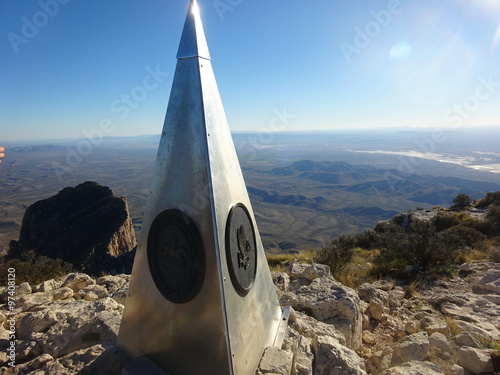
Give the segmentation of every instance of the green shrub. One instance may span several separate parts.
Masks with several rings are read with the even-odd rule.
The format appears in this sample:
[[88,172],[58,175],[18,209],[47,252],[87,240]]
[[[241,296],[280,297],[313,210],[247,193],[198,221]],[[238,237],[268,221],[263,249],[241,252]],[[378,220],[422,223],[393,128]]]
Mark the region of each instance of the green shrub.
[[464,210],[468,208],[472,205],[472,200],[470,196],[464,193],[459,193],[453,200],[454,205],[452,208],[459,210]]
[[488,210],[487,215],[487,219],[492,223],[495,225],[500,225],[500,206],[491,206]]
[[350,263],[354,255],[357,242],[355,236],[346,235],[342,235],[337,238],[323,245],[317,253],[315,260],[320,263],[328,265],[334,275],[340,271]]
[[496,247],[491,249],[488,255],[488,260],[495,263],[500,263],[500,248],[498,247]]
[[432,222],[438,232],[449,228],[469,221],[473,219],[468,212],[463,211],[461,212],[450,212],[438,213],[432,220]]
[[464,225],[458,225],[441,232],[436,235],[436,237],[440,242],[447,243],[450,248],[457,250],[466,248],[471,249],[481,247],[483,242],[485,241],[487,237],[475,229]]
[[43,256],[37,256],[34,250],[24,253],[18,258],[3,262],[0,266],[0,281],[4,286],[6,281],[7,271],[10,268],[14,268],[16,276],[16,283],[19,284],[24,282],[28,282],[32,285],[37,284],[45,280],[54,279],[61,277],[72,271],[72,265],[64,262],[60,259],[54,259]]
[[368,230],[353,236],[356,242],[355,247],[360,248],[366,250],[372,250],[376,248],[377,240],[376,232],[372,230]]
[[462,226],[469,227],[474,229],[486,236],[490,236],[494,235],[495,231],[495,225],[489,220],[484,220],[473,218],[472,219],[467,221],[462,224]]
[[476,207],[481,208],[485,208],[489,206],[494,205],[500,206],[500,191],[496,191],[498,192],[491,192],[487,193],[485,197],[482,199],[480,199],[476,205]]
[[457,225],[438,232],[431,221],[415,220],[407,229],[394,224],[389,224],[379,229],[378,238],[378,245],[380,249],[380,254],[376,259],[377,269],[403,269],[409,265],[418,266],[421,270],[436,273],[448,273],[451,265],[458,261],[458,257],[476,247],[481,246],[486,237],[475,229],[462,225]]

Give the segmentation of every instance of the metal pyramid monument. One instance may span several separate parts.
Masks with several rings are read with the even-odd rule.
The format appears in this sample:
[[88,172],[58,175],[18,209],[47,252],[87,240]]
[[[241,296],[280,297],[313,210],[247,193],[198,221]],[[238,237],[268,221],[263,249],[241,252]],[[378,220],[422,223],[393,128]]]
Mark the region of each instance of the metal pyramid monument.
[[267,264],[261,240],[218,90],[196,0],[191,0],[177,56],[178,60],[166,116],[158,151],[150,195],[145,212],[117,346],[131,361],[128,368],[142,368],[137,364],[149,361],[171,375],[215,374],[254,375],[265,346],[273,346],[277,338],[282,314]]

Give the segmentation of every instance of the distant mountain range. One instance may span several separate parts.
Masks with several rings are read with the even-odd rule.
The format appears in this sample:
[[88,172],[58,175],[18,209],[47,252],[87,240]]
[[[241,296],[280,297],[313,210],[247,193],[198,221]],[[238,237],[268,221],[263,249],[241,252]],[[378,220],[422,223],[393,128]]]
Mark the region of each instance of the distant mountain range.
[[55,145],[35,145],[33,146],[22,146],[14,147],[9,149],[9,152],[22,153],[33,153],[50,152],[54,152],[65,151],[69,148],[67,146]]
[[[327,231],[338,234],[355,232],[372,227],[378,221],[388,219],[406,210],[415,209],[417,205],[428,208],[438,205],[446,207],[450,206],[454,197],[460,193],[465,193],[476,199],[483,197],[487,192],[500,190],[500,184],[450,177],[435,177],[412,174],[407,176],[395,169],[382,169],[366,165],[356,165],[340,162],[301,160],[287,166],[263,170],[248,168],[244,169],[248,190],[257,213],[257,219],[262,228],[277,228],[279,233],[265,231],[263,236],[266,247],[287,250],[300,247],[315,241],[319,244],[328,238]],[[283,237],[283,228],[288,226],[288,216],[293,216],[292,230],[284,235],[288,240],[283,243],[272,242],[271,238]],[[275,214],[280,211],[283,215]]]
[[[234,134],[233,138],[264,244],[269,252],[292,251],[310,247],[318,247],[326,241],[340,234],[353,234],[371,228],[379,221],[419,206],[426,209],[438,206],[448,207],[459,193],[467,193],[473,198],[481,198],[487,192],[500,190],[500,173],[492,173],[485,169],[474,169],[469,166],[495,166],[500,164],[497,141],[498,128],[454,131],[447,133],[448,141],[436,146],[435,152],[444,155],[443,160],[454,159],[472,160],[466,165],[389,153],[422,151],[414,144],[417,140],[424,143],[431,136],[428,130],[406,132],[372,131],[317,133],[276,133],[269,139],[262,140],[258,134]],[[75,186],[84,181],[96,181],[110,187],[121,196],[127,196],[135,230],[140,230],[156,157],[159,135],[106,138],[87,155],[79,154],[80,158],[70,158],[69,150],[78,152],[79,139],[36,142],[4,142],[8,156],[2,161],[0,172],[0,246],[7,246],[10,240],[18,238],[24,212],[30,204],[53,195],[67,186]],[[406,174],[400,171],[402,162],[413,167],[413,174]],[[378,150],[388,153],[373,153]]]

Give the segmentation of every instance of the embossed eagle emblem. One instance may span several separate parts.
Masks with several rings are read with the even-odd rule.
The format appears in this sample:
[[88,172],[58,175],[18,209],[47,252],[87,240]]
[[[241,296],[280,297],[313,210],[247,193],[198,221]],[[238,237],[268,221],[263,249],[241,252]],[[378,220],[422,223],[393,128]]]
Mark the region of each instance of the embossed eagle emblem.
[[238,267],[247,270],[250,265],[250,257],[249,255],[252,250],[250,243],[247,239],[245,232],[244,226],[240,225],[237,229],[237,239],[239,251],[238,252]]
[[163,267],[166,271],[168,273],[179,276],[183,275],[187,272],[188,260],[187,250],[181,246],[179,244],[177,239],[174,239],[173,243],[162,242],[159,246],[159,252],[161,256],[161,262]]

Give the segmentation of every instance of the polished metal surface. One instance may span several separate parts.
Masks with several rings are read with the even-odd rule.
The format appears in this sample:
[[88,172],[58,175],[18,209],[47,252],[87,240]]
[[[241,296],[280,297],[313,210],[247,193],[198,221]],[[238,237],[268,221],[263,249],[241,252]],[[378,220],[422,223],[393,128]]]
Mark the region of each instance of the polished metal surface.
[[[145,356],[171,375],[215,374],[253,375],[266,346],[273,346],[281,320],[281,309],[278,302],[255,219],[225,115],[213,71],[196,0],[192,0],[190,5],[179,48],[177,66],[158,152],[150,195],[145,212],[126,303],[117,343],[117,347],[134,360]],[[184,219],[185,225],[175,220],[180,214]],[[201,248],[203,252],[203,261],[197,255]]]

